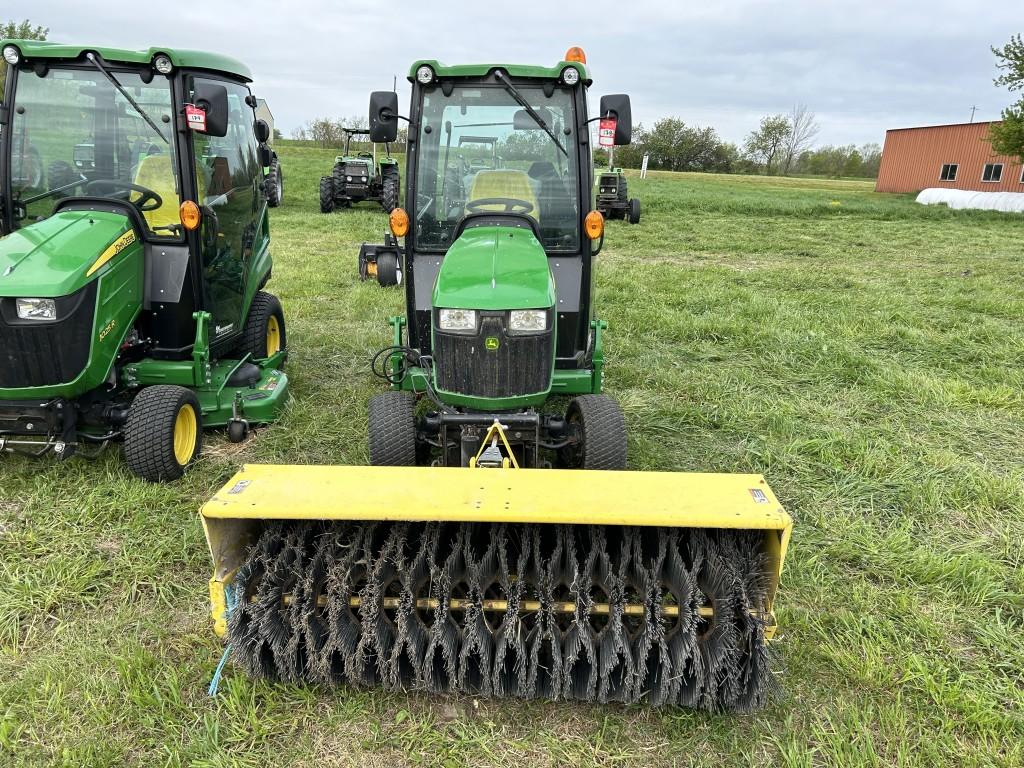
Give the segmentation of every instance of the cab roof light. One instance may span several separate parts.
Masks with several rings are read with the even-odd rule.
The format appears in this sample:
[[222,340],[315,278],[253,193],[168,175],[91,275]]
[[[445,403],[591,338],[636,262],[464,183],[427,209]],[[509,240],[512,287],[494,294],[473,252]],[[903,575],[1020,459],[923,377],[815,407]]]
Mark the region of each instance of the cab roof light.
[[576,62],[582,64],[586,64],[587,62],[586,55],[582,48],[577,46],[573,46],[568,49],[564,57],[564,61],[571,62]]

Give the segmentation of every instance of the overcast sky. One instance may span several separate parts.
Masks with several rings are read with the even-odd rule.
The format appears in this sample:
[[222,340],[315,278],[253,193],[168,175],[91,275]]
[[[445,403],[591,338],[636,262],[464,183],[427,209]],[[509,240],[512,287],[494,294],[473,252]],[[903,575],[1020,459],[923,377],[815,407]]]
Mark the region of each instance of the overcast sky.
[[740,142],[764,114],[788,111],[795,102],[806,103],[822,125],[818,143],[882,142],[886,128],[970,120],[972,104],[977,106],[976,120],[996,119],[1011,95],[992,86],[996,62],[988,47],[1005,43],[1013,32],[1024,32],[1024,2],[1017,0],[899,2],[890,0],[757,2],[750,0],[563,2],[529,0],[392,2],[357,0],[252,0],[235,3],[207,0],[162,3],[6,0],[0,17],[26,18],[50,28],[50,40],[140,48],[162,45],[218,50],[244,60],[255,74],[254,91],[269,102],[278,127],[287,134],[313,117],[365,114],[369,91],[389,88],[396,73],[403,104],[409,96],[404,77],[412,60],[432,57],[449,64],[482,62],[554,64],[571,44],[585,48],[594,81],[592,96],[622,91],[632,95],[634,121],[649,125],[660,116],[677,116],[689,124],[714,126],[725,139]]

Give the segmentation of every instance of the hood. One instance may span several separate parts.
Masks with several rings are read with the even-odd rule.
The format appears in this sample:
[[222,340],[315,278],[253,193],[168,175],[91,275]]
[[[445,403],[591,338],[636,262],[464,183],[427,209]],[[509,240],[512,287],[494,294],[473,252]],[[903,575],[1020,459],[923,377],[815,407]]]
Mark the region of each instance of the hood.
[[126,216],[113,213],[89,211],[62,211],[44,220],[21,228],[0,240],[0,296],[58,297],[71,294],[89,282],[96,270],[135,242],[134,230]]
[[449,249],[443,260],[433,292],[434,307],[494,310],[549,308],[555,305],[556,293],[545,251],[530,229],[516,226],[488,225],[467,228]]

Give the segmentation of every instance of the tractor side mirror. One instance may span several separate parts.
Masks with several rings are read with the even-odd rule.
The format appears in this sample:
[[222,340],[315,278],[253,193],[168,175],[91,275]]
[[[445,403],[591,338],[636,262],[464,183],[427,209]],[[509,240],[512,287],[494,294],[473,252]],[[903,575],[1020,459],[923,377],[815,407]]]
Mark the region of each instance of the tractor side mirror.
[[227,135],[229,110],[227,88],[222,85],[201,82],[196,84],[193,95],[193,104],[206,112],[205,122],[206,134],[213,137],[223,137]]
[[262,119],[257,119],[254,124],[254,128],[257,141],[261,144],[264,144],[268,142],[270,138],[270,129],[268,123]]
[[369,107],[369,127],[370,141],[374,143],[391,143],[397,139],[398,129],[398,95],[394,92],[386,92],[376,91],[371,93]]
[[618,146],[630,144],[632,131],[630,98],[628,94],[615,94],[603,96],[600,101],[600,118],[606,118],[610,117],[616,119],[616,125],[614,139],[614,144]]

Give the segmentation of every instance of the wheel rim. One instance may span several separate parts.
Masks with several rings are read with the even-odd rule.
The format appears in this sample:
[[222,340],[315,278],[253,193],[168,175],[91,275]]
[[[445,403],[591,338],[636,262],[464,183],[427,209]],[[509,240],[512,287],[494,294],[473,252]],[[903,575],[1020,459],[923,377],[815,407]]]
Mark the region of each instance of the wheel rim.
[[275,316],[271,316],[268,321],[267,325],[266,340],[266,346],[267,356],[269,357],[280,351],[281,347],[281,339],[280,326],[278,320]]
[[179,465],[186,466],[193,457],[198,430],[198,423],[195,411],[190,404],[185,404],[179,411],[175,421],[173,438],[175,458]]

